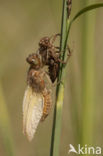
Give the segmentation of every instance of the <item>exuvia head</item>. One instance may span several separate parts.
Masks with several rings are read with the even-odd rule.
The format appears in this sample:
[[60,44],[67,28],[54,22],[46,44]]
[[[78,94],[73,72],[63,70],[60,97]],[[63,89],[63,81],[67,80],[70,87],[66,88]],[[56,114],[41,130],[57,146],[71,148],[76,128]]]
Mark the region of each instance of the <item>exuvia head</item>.
[[40,48],[44,48],[44,49],[48,48],[48,47],[50,43],[50,37],[44,37],[40,40],[39,44]]

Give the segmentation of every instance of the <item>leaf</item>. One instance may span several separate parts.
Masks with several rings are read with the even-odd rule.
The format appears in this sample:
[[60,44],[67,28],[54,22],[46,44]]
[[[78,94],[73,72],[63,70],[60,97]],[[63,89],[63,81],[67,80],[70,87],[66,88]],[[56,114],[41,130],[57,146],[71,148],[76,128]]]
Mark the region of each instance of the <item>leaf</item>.
[[79,17],[83,14],[87,12],[88,11],[90,11],[97,8],[103,7],[103,3],[95,3],[97,4],[93,4],[86,7],[82,9],[78,12],[77,13],[73,18],[71,21],[67,20],[67,33],[65,42],[67,42],[68,38],[68,37],[72,23]]
[[88,11],[90,11],[97,8],[103,7],[103,3],[95,3],[97,4],[93,4],[86,7],[82,9],[75,15],[71,21],[71,23],[75,20],[80,16]]

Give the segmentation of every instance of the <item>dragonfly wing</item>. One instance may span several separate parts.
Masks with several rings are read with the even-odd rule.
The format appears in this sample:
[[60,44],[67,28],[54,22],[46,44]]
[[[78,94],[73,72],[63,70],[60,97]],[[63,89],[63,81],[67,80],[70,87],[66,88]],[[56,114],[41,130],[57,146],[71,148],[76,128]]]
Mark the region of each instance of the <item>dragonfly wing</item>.
[[[27,94],[27,100],[26,102],[29,102],[26,104],[24,103],[23,105],[24,109],[25,113],[24,111],[24,128],[23,128],[25,133],[30,141],[31,141],[36,131],[38,125],[41,119],[43,112],[44,99],[42,94],[33,92],[30,91],[30,87],[29,90],[26,92],[31,92],[31,94],[29,94],[30,98],[29,99]],[[25,102],[25,99],[24,101]]]
[[29,104],[31,100],[32,94],[32,88],[29,86],[28,85],[25,91],[23,102],[23,132],[25,135],[26,131],[25,133],[26,129],[25,130],[26,127],[26,121],[28,110]]

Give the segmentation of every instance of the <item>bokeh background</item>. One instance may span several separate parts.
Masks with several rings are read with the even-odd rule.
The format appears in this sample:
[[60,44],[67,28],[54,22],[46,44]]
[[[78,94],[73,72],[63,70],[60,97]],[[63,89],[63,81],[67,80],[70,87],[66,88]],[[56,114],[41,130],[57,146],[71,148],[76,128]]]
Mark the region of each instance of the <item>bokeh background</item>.
[[[22,1],[18,0],[12,1],[14,0],[0,0],[0,156],[6,156],[11,155],[18,156],[48,156],[50,149],[51,134],[52,130],[53,112],[54,104],[53,104],[51,113],[48,117],[44,122],[45,123],[40,123],[34,138],[32,142],[28,142],[27,138],[23,135],[22,130],[22,104],[24,93],[26,86],[26,74],[27,76],[28,65],[25,60],[28,55],[29,54],[36,51],[38,48],[38,43],[41,37],[48,36],[60,32],[61,26],[62,0],[32,0],[28,1],[28,0]],[[81,127],[81,123],[83,119],[82,108],[82,76],[83,72],[82,63],[82,59],[84,54],[82,41],[85,36],[84,21],[85,15],[82,15],[73,25],[70,33],[69,40],[69,44],[72,50],[72,56],[67,67],[66,85],[63,111],[62,124],[61,139],[60,152],[60,156],[68,156],[69,143],[77,146],[77,144],[81,142],[81,137],[80,137],[82,129]],[[94,120],[93,129],[93,145],[103,146],[103,126],[102,122],[103,114],[103,51],[103,9],[101,8],[94,11],[89,12],[90,17],[95,14],[94,54],[94,64],[95,68],[94,72],[94,84],[95,100],[93,108],[94,113],[93,122]],[[71,17],[73,17],[78,10],[86,6],[84,0],[73,0],[72,11]],[[90,0],[90,3],[97,2],[103,2],[103,0]],[[88,40],[90,37],[88,34]],[[88,117],[88,111],[87,114]]]

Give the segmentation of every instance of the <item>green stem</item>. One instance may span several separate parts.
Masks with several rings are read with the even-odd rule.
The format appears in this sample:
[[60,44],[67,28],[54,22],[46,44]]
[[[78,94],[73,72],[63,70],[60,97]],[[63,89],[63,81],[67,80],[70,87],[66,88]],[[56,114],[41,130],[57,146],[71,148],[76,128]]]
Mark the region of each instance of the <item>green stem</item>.
[[[60,64],[60,69],[58,78],[58,82],[62,81],[61,82],[63,83],[59,83],[59,85],[57,87],[56,96],[56,100],[54,112],[54,118],[53,123],[52,136],[51,147],[50,156],[58,156],[59,154],[60,137],[61,135],[61,128],[62,112],[64,96],[64,89],[65,73],[66,73],[65,70],[66,70],[64,65],[62,64]],[[63,0],[63,7],[62,16],[61,33],[60,50],[61,51],[63,52],[63,56],[62,54],[61,59],[64,61],[65,60],[67,56],[66,57],[66,53],[67,37],[68,39],[67,34],[67,9],[66,0]]]
[[[65,65],[61,64],[60,65],[60,69],[58,78],[58,82],[62,82],[57,86],[56,96],[56,100],[54,112],[54,116],[52,132],[51,147],[50,156],[58,156],[59,154],[59,148],[60,140],[61,128],[62,110],[63,106],[64,94],[64,86],[66,70]],[[60,50],[63,54],[61,57],[62,60],[65,61],[67,57],[66,53],[66,49],[68,38],[68,37],[72,23],[81,15],[87,11],[100,7],[103,7],[103,4],[95,4],[87,7],[78,12],[70,22],[68,18],[67,20],[67,11],[66,0],[63,0],[63,7],[62,16],[61,33]],[[89,56],[87,52],[86,56],[87,55],[85,59],[89,59],[88,64],[87,70],[86,73],[84,83],[85,81],[84,89],[86,92],[85,94],[85,91],[83,96],[85,96],[83,99],[84,103],[89,101],[90,102],[91,100],[91,104],[90,106],[93,106],[93,74],[91,74],[92,70],[94,71],[93,64],[92,54],[90,55],[90,59]],[[87,44],[85,49],[89,50],[90,49],[93,53],[93,46],[94,48],[93,41],[94,35],[93,37],[94,32],[93,31],[94,30],[93,28],[91,32],[91,29],[89,28],[90,20],[89,18],[88,23],[88,25],[84,26],[88,28],[90,32],[86,35],[90,37],[92,41],[92,45],[89,47],[89,41],[88,43],[86,39],[86,44]],[[88,108],[89,108],[89,105],[85,106],[87,105],[84,104],[86,110],[84,113],[83,129],[86,128],[87,131],[88,127],[85,126],[86,117]],[[88,78],[89,74],[90,75],[90,79],[88,83],[88,85],[87,82]],[[92,118],[91,118],[89,123],[87,126],[91,123],[92,123]],[[89,113],[89,117],[91,117],[90,111]],[[85,138],[86,134],[83,134],[83,136]],[[90,23],[94,24],[94,22],[92,22]],[[83,133],[86,131],[84,129]],[[86,83],[87,85],[86,87]],[[90,92],[90,96],[89,94]],[[82,139],[84,140],[86,139]]]
[[[95,48],[94,50],[95,45],[94,41],[95,37],[95,13],[91,15],[87,14],[85,15],[83,23],[83,36],[82,41],[83,45],[82,50],[82,68],[83,72],[82,78],[83,76],[82,87],[82,107],[83,105],[82,114],[82,137],[81,135],[82,141],[82,145],[86,145],[84,144],[91,145],[93,142],[93,127],[94,119],[93,117],[95,105],[95,100],[94,92],[95,88],[94,77],[95,67],[94,69],[95,53]],[[86,2],[88,5],[89,1],[89,0]]]

